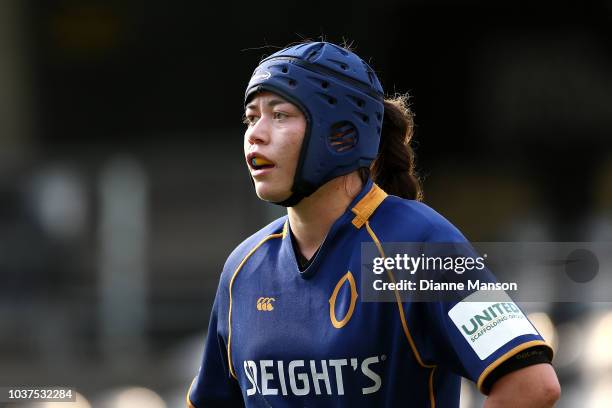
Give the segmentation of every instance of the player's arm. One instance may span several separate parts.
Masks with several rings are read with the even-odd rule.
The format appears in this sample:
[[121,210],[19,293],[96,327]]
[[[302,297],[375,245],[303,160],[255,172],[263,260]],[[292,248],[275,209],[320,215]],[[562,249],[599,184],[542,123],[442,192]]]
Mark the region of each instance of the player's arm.
[[544,408],[553,407],[555,403],[560,397],[560,386],[554,370],[550,364],[543,363],[529,366],[509,373],[498,379],[494,382],[488,397],[485,401],[484,408],[500,408],[513,407],[536,408]]
[[[432,355],[429,359],[476,383],[479,390],[488,397],[484,407],[551,407],[558,400],[560,392],[558,380],[551,364],[553,351],[521,310],[506,293],[496,293],[493,297],[489,292],[480,290],[472,293],[456,292],[459,302],[430,302],[425,304],[428,309],[426,315],[432,317],[426,322],[430,325],[424,332],[440,334],[430,336]],[[477,256],[460,232],[449,224],[442,224],[431,234],[430,242],[453,242],[457,244],[449,249],[455,252],[451,255]],[[496,281],[494,275],[486,268],[480,271],[475,271],[471,278],[486,282]],[[441,275],[451,280],[456,275]]]

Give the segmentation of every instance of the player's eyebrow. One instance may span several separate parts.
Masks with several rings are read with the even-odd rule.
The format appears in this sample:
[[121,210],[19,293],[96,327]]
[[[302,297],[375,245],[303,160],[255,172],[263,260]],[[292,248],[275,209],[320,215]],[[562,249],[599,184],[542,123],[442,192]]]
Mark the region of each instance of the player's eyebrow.
[[[287,101],[279,99],[272,99],[268,101],[267,106],[271,108],[277,105],[285,103],[289,103]],[[246,106],[247,111],[249,109],[253,109],[253,110],[257,109],[257,106],[259,106],[255,103],[251,103]]]

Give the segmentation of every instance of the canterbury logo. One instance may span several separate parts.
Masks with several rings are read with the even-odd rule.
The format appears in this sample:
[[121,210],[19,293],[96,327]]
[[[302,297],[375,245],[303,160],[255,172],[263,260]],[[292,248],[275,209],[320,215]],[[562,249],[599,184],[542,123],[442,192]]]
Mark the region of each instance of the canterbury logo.
[[261,297],[257,300],[257,304],[256,306],[258,311],[272,311],[274,308],[272,304],[275,300],[275,298],[265,297]]

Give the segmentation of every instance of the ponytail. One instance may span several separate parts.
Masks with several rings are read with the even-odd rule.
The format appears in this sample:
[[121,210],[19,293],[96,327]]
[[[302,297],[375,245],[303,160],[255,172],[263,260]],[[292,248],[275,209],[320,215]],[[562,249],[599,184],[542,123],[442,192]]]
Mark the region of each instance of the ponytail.
[[406,199],[423,200],[423,194],[420,180],[415,170],[415,154],[410,144],[413,135],[414,125],[413,114],[408,105],[408,95],[400,95],[384,100],[384,115],[379,152],[375,160],[369,168],[372,179],[386,192]]

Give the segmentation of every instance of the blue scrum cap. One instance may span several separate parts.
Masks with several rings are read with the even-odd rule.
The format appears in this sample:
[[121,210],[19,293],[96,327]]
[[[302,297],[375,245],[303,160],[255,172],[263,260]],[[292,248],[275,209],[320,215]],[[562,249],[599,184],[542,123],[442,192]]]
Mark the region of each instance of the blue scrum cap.
[[278,94],[299,107],[306,117],[307,124],[290,198],[277,204],[288,206],[296,205],[303,198],[310,195],[326,182],[336,177],[347,174],[361,167],[368,167],[377,155],[382,127],[384,91],[376,75],[370,66],[354,53],[334,44],[323,42],[311,42],[288,47],[264,59],[255,70],[245,91],[245,105],[259,91],[270,91]]

